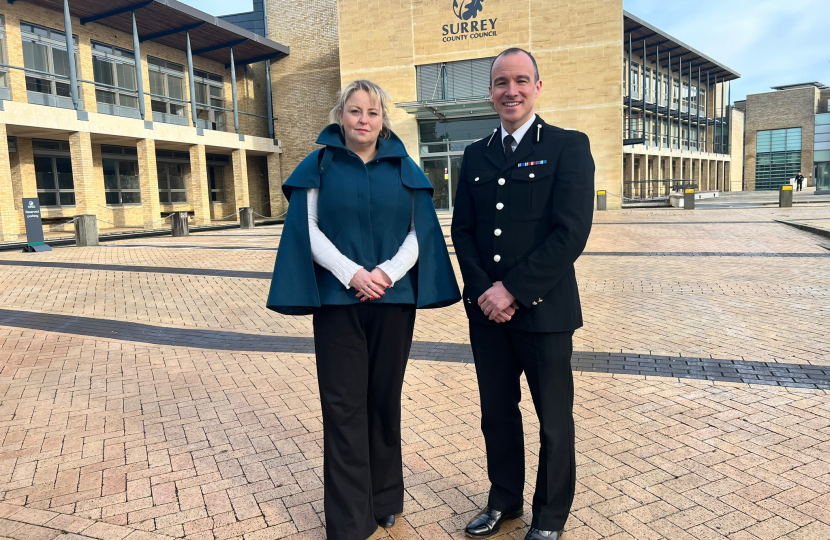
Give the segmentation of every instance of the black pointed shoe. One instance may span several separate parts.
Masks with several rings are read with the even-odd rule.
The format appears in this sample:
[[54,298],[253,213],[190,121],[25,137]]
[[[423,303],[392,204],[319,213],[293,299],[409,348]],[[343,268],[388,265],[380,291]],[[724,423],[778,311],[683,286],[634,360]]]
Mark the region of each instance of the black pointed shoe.
[[524,540],[560,540],[564,534],[564,530],[556,531],[545,531],[534,528],[531,528],[526,535]]
[[466,535],[472,538],[487,538],[494,535],[499,532],[500,527],[504,522],[521,517],[523,514],[523,509],[507,513],[492,509],[488,506],[486,507],[468,523],[465,529]]
[[395,514],[390,514],[390,515],[379,518],[376,520],[379,526],[386,528],[390,528],[394,526],[395,522]]

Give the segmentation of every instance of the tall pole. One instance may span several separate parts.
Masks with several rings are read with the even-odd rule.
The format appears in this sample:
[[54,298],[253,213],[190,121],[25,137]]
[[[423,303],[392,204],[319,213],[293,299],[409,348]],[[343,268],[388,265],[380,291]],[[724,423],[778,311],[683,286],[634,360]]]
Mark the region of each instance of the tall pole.
[[73,106],[76,111],[80,111],[80,103],[78,91],[78,85],[75,60],[75,49],[68,0],[64,0],[64,24],[66,45],[69,63],[70,89]]
[[[731,129],[731,117],[732,113],[731,100],[731,79],[728,83],[727,113],[726,115],[727,121],[726,126],[727,130]],[[731,138],[728,137],[726,140],[726,144],[725,153],[730,154]]]
[[706,95],[704,115],[707,121],[707,124],[704,135],[705,141],[705,145],[704,147],[706,152],[709,152],[708,137],[708,121],[709,117],[708,105],[709,98],[711,94],[710,91],[710,73],[707,69],[707,83],[706,88],[707,90]]
[[143,76],[141,58],[139,43],[139,36],[137,30],[135,12],[132,12],[133,48],[134,46],[134,59],[136,71],[136,78],[138,93],[139,110],[141,118],[145,121],[145,102],[143,82]]
[[656,90],[655,97],[655,128],[658,148],[662,148],[661,129],[659,114],[660,91],[661,87],[660,85],[662,77],[659,56],[659,46],[656,47],[655,68],[655,86]]
[[672,132],[671,109],[673,98],[673,73],[671,61],[671,53],[669,50],[668,55],[667,69],[668,73],[668,90],[666,98],[667,98],[667,111],[666,115],[667,119],[667,128],[668,130],[667,135],[668,147],[673,149]]
[[689,62],[688,75],[689,96],[688,119],[687,145],[687,146],[691,151],[691,117],[692,119],[691,110],[691,105],[692,75],[692,62]]
[[701,70],[699,65],[698,68],[697,88],[696,111],[696,119],[697,141],[697,149],[700,153],[701,139],[700,128],[701,90],[701,85],[700,87],[701,79]]
[[186,34],[186,51],[190,94],[191,116],[194,127],[197,127],[196,97],[195,90],[195,85],[193,67],[192,50],[188,31]]
[[230,67],[231,71],[232,93],[233,111],[234,127],[237,134],[239,133],[239,116],[238,112],[237,89],[237,85],[233,49],[231,46],[230,51]]
[[631,118],[633,114],[632,101],[632,85],[633,83],[631,74],[632,70],[632,37],[629,33],[629,43],[628,66],[628,73],[626,74],[628,82],[628,117],[626,130],[628,134],[628,139],[631,139]]
[[267,97],[266,101],[267,109],[268,123],[269,137],[274,140],[275,137],[273,111],[272,95],[271,80],[271,67],[270,60],[266,60],[265,64],[266,72],[266,89]]
[[724,101],[725,93],[725,87],[723,79],[721,82],[721,126],[720,149],[720,153],[724,153],[725,146],[724,144],[725,128],[724,130],[725,107]]
[[677,112],[678,134],[678,149],[682,151],[682,123],[681,119],[682,101],[682,55],[679,59],[678,80],[678,101]]

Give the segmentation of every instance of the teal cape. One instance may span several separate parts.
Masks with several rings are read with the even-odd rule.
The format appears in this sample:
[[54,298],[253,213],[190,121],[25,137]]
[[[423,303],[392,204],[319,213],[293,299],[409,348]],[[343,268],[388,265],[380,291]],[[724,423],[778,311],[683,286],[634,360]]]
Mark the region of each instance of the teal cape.
[[[321,305],[321,296],[316,277],[309,237],[307,203],[307,189],[320,188],[322,174],[334,156],[333,132],[339,134],[339,126],[329,125],[321,134],[316,143],[332,147],[315,150],[300,163],[282,187],[284,194],[290,202],[278,251],[266,307],[285,315],[308,315]],[[391,158],[400,160],[400,182],[413,193],[414,209],[414,223],[419,249],[418,262],[409,272],[415,295],[415,307],[424,309],[445,307],[459,301],[461,297],[442,232],[432,200],[433,189],[422,170],[408,155],[403,144],[393,133],[383,144],[392,152]],[[367,219],[356,215],[353,219]],[[368,206],[362,211],[369,212]]]

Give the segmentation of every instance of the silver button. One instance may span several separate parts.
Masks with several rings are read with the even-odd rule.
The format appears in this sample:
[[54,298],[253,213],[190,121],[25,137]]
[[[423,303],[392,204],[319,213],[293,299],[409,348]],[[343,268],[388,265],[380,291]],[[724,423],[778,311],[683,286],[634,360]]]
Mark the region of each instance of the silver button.
[[529,176],[529,178],[535,178],[535,174],[534,173],[530,173]]
[[496,254],[494,257],[494,261],[497,262],[499,262],[501,259],[500,255]]
[[505,184],[505,180],[504,178],[500,178],[498,181],[499,186],[500,185],[504,185]]
[[481,177],[477,177],[473,180],[476,182],[478,182],[480,178]]
[[541,298],[537,300],[539,303],[543,302],[543,298],[542,300]]
[[533,304],[531,305],[536,306],[537,304],[537,302],[535,301],[531,303]]
[[500,236],[502,233],[501,229],[495,229],[494,233],[496,237],[497,236]]
[[497,210],[499,210],[503,209],[504,205],[503,203],[499,202],[496,206]]

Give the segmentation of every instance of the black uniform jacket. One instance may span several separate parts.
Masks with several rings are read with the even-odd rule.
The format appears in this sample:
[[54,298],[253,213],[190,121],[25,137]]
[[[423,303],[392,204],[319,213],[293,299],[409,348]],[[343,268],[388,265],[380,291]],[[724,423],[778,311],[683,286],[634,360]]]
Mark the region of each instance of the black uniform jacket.
[[505,326],[535,332],[561,332],[575,330],[583,324],[574,264],[584,249],[591,229],[593,213],[594,165],[588,138],[585,134],[548,125],[538,115],[509,160],[505,160],[500,129],[492,136],[476,142],[465,149],[457,190],[452,226],[452,239],[464,282],[463,302],[470,322],[497,325],[484,315],[477,303],[478,298],[497,281],[501,281],[522,306]]

